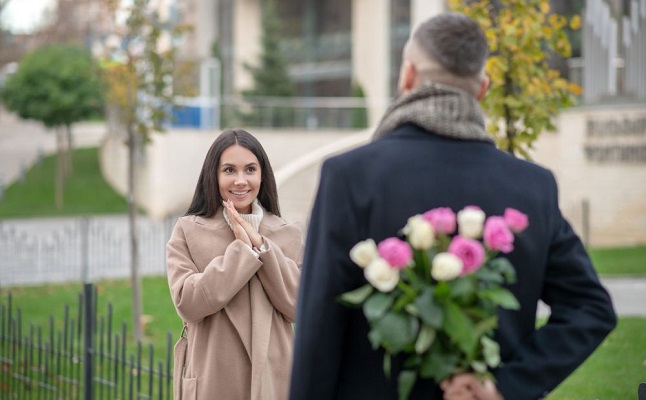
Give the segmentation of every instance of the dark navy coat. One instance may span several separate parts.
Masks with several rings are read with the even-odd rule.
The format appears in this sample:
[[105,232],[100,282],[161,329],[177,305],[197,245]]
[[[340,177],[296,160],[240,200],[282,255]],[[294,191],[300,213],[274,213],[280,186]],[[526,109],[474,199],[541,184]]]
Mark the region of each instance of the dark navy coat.
[[[551,172],[530,162],[515,158],[486,142],[455,140],[428,132],[414,125],[404,125],[382,139],[324,161],[318,191],[310,220],[297,307],[295,348],[290,400],[373,400],[397,398],[396,379],[386,379],[383,369],[383,352],[373,350],[367,338],[369,326],[360,309],[347,308],[336,300],[339,295],[364,285],[363,271],[350,260],[349,251],[359,241],[372,237],[376,242],[397,234],[412,215],[437,207],[449,207],[456,212],[468,205],[477,205],[488,215],[502,215],[506,207],[514,207],[529,216],[529,228],[516,238],[514,251],[506,256],[516,268],[518,281],[510,288],[521,303],[520,311],[501,311],[496,338],[500,344],[503,366],[494,372],[499,390],[507,400],[540,399],[554,388],[590,355],[616,325],[616,316],[608,293],[601,285],[583,244],[559,210],[557,182]],[[411,399],[442,399],[439,387],[432,380],[420,380],[414,388]],[[540,299],[551,307],[551,318],[541,329],[535,330],[537,304]],[[398,360],[393,361],[393,371],[397,372]]]

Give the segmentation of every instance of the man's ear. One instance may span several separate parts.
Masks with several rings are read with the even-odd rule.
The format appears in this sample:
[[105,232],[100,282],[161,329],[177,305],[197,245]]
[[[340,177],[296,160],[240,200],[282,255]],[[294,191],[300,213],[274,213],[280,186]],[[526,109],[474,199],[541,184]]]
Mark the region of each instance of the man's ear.
[[399,83],[399,91],[402,93],[408,92],[414,88],[417,73],[414,64],[407,60],[404,60],[401,67]]
[[485,75],[481,80],[480,85],[477,96],[476,97],[478,101],[481,101],[484,97],[488,89],[490,82],[490,81],[489,77]]

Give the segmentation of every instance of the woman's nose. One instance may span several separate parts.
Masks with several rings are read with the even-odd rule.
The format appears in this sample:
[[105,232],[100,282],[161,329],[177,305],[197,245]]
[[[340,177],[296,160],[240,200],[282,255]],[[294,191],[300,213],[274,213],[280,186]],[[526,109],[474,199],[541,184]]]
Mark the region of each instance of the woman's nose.
[[246,180],[243,173],[238,173],[240,174],[237,174],[235,179],[234,184],[240,185],[241,184],[245,184],[246,182]]

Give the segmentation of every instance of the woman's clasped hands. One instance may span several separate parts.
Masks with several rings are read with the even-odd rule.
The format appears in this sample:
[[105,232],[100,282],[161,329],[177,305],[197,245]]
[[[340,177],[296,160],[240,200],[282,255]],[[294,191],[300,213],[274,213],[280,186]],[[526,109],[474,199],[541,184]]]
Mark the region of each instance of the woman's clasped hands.
[[242,241],[253,249],[260,249],[264,242],[262,236],[252,227],[250,223],[243,219],[235,208],[233,202],[229,199],[222,202],[227,211],[235,238]]

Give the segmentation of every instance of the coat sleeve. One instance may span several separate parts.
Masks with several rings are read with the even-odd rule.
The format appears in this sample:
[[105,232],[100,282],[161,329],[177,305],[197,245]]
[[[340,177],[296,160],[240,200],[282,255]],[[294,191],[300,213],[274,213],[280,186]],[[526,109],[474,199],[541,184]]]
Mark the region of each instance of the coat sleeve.
[[234,240],[226,248],[224,255],[217,256],[211,260],[201,273],[196,266],[191,256],[187,242],[182,219],[176,225],[167,246],[167,275],[172,299],[179,316],[187,322],[196,322],[223,309],[229,302],[259,269],[262,264],[242,241]]
[[306,242],[301,281],[297,305],[297,313],[295,329],[295,343],[290,392],[290,399],[296,400],[305,399],[314,400],[335,398],[339,371],[343,361],[344,335],[349,315],[349,309],[341,305],[337,300],[339,295],[357,287],[357,273],[361,276],[360,269],[352,265],[348,253],[356,241],[353,227],[359,226],[359,219],[352,209],[352,197],[345,175],[327,159],[322,168],[319,186],[311,214]]
[[558,190],[554,180],[552,186],[552,231],[546,268],[545,281],[542,291],[542,300],[551,308],[551,314],[546,324],[524,339],[514,351],[512,359],[505,361],[502,367],[495,374],[499,389],[505,399],[540,398],[545,396],[572,373],[600,344],[616,325],[616,316],[609,294],[601,284],[586,250],[580,239],[558,209]]
[[301,276],[300,261],[302,241],[300,232],[294,228],[293,232],[289,233],[289,245],[295,255],[291,258],[287,255],[283,251],[280,246],[266,237],[263,238],[268,250],[260,254],[260,260],[263,266],[258,270],[257,275],[260,280],[267,295],[275,309],[281,313],[290,322],[294,322],[295,318],[296,302],[299,281]]

